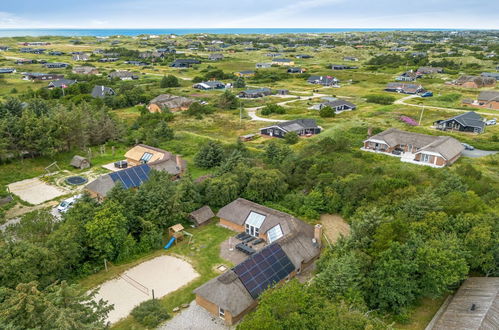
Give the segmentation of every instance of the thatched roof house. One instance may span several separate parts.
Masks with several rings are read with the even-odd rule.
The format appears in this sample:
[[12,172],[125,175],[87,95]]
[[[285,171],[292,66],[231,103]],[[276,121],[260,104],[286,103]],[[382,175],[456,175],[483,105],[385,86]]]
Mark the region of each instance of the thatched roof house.
[[471,277],[464,282],[454,296],[450,296],[435,315],[433,319],[425,330],[476,330],[499,329],[499,277]]
[[81,169],[85,169],[90,167],[91,165],[89,160],[81,156],[77,155],[75,155],[72,159],[70,163],[70,165],[76,168]]
[[165,171],[175,176],[181,175],[186,170],[186,161],[179,155],[175,155],[162,149],[142,144],[138,144],[125,153],[125,157],[128,163],[128,166],[136,166],[142,164],[147,164],[152,168],[156,170]]
[[196,102],[195,99],[167,94],[161,94],[150,101],[148,106],[148,110],[153,113],[160,112],[164,109],[168,109],[171,111],[180,111],[189,109],[190,105]]
[[215,216],[215,215],[209,206],[206,205],[194,211],[189,214],[189,218],[194,222],[195,226],[200,226],[204,224],[208,223],[209,220]]

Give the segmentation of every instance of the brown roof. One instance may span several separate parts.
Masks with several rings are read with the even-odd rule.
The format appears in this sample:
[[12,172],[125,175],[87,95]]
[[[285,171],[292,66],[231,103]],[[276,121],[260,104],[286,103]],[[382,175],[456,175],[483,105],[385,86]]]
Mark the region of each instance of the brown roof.
[[475,329],[480,330],[499,329],[499,277],[471,277],[464,282],[457,292],[450,300],[447,305],[443,305],[430,324],[426,330],[470,330]]
[[192,219],[199,225],[202,224],[215,216],[215,215],[209,206],[206,205],[194,211],[189,214]]
[[490,86],[494,86],[496,83],[496,79],[494,78],[489,77],[475,76],[464,75],[460,77],[455,81],[455,84],[460,85],[461,85],[467,82],[473,82],[479,87]]
[[404,131],[393,128],[387,130],[373,136],[366,140],[381,140],[386,142],[391,148],[401,144],[405,145],[410,144],[419,149],[417,153],[425,151],[438,153],[448,160],[453,158],[461,153],[464,149],[460,142],[453,138],[448,136],[434,136]]
[[230,312],[232,316],[237,316],[256,302],[249,293],[237,275],[233,270],[228,270],[227,272],[207,282],[194,290],[194,293],[206,299],[225,310]]
[[196,100],[190,98],[179,96],[172,95],[168,94],[162,94],[150,100],[149,104],[154,104],[160,107],[160,108],[164,108],[166,107],[170,109],[186,108],[190,106],[192,103],[196,102]]
[[305,223],[291,215],[247,200],[242,198],[239,198],[220,209],[216,216],[242,226],[244,224],[251,211],[266,216],[260,228],[260,233],[265,233],[270,229],[278,224],[280,225],[284,236],[285,236],[294,232],[298,232],[308,237],[313,237],[313,227],[310,225]]
[[186,167],[186,161],[178,155],[174,155],[171,153],[162,149],[142,144],[138,144],[126,152],[124,156],[128,159],[131,159],[137,162],[139,162],[142,156],[147,152],[153,155],[147,163],[150,167],[156,170],[160,171],[164,171],[174,175],[180,174]]

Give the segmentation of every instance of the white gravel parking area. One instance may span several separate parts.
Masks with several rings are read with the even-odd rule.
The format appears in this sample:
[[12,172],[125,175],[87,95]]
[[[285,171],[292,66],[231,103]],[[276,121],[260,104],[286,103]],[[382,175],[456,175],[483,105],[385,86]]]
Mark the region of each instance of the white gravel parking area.
[[192,301],[189,307],[180,311],[180,312],[176,314],[168,321],[156,329],[161,330],[226,330],[235,329],[235,326],[225,326],[223,320],[214,316],[205,309],[197,304],[195,301]]
[[12,183],[8,185],[10,192],[16,195],[23,200],[31,204],[36,205],[53,199],[63,195],[68,194],[68,191],[60,187],[55,186],[44,182],[37,178],[28,179]]
[[154,290],[154,296],[158,298],[162,297],[176,290],[190,282],[199,276],[199,275],[188,262],[175,257],[164,255],[142,263],[130,269],[114,279],[106,282],[100,286],[98,294],[94,298],[97,302],[101,299],[105,300],[114,305],[114,309],[108,314],[108,321],[114,323],[123,318],[129,315],[133,308],[144,301],[152,299],[152,290]]

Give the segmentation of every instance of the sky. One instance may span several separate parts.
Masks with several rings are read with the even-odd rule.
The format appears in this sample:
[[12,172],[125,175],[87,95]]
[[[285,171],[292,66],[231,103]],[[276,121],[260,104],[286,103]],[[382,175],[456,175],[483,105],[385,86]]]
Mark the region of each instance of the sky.
[[0,28],[28,29],[33,28],[82,28],[86,29],[105,28],[267,28],[426,28],[499,29],[499,0],[421,0],[417,1],[371,0],[206,0],[90,0],[79,1],[73,0],[26,0],[20,1],[0,0]]

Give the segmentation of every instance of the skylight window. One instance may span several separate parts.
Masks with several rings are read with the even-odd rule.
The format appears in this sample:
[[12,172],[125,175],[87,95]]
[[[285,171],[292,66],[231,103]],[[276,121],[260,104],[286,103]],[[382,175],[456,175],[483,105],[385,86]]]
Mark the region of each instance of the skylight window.
[[140,159],[140,162],[145,164],[146,163],[152,158],[153,154],[146,152],[145,152]]
[[267,235],[269,244],[277,240],[282,237],[283,237],[283,233],[280,225],[278,224],[270,229],[269,231],[268,229]]

